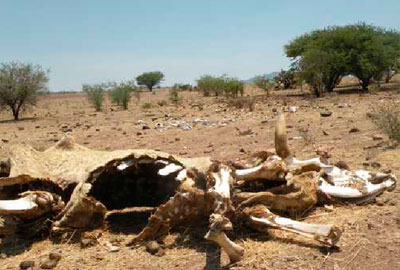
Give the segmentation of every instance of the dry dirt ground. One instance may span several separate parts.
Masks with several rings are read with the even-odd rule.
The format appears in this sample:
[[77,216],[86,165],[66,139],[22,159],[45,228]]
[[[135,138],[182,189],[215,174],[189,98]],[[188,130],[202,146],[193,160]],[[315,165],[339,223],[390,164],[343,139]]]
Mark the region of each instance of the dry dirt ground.
[[[400,176],[400,149],[394,147],[386,135],[379,130],[368,116],[373,103],[399,99],[398,86],[391,90],[368,94],[351,91],[315,99],[305,96],[293,96],[291,91],[280,92],[268,97],[254,89],[246,88],[246,94],[256,96],[256,106],[253,112],[231,108],[212,97],[205,98],[196,93],[184,92],[182,106],[159,106],[156,102],[167,98],[167,91],[157,90],[156,94],[142,93],[139,103],[133,98],[129,110],[125,111],[106,103],[102,112],[95,112],[83,94],[54,94],[40,98],[37,108],[24,114],[20,122],[9,121],[10,115],[6,112],[0,113],[0,158],[7,157],[8,146],[18,143],[28,144],[40,150],[46,149],[62,137],[65,132],[70,132],[78,143],[91,148],[107,150],[130,148],[150,148],[184,156],[208,156],[225,161],[241,157],[254,152],[273,147],[274,109],[285,105],[297,107],[296,113],[287,113],[287,120],[290,149],[300,158],[316,157],[315,151],[322,147],[331,154],[331,162],[344,161],[353,169],[364,168],[377,171],[390,170]],[[400,188],[392,192],[383,194],[377,203],[364,206],[344,205],[335,205],[332,212],[321,206],[299,218],[308,222],[321,223],[334,223],[344,230],[338,249],[323,248],[318,244],[292,234],[273,230],[264,235],[238,229],[231,237],[246,249],[244,260],[228,267],[228,257],[222,252],[221,266],[231,269],[400,269]],[[0,249],[0,269],[18,269],[19,263],[25,260],[34,260],[38,265],[53,250],[62,251],[62,258],[55,269],[218,269],[212,262],[214,245],[202,239],[206,228],[194,229],[187,227],[171,232],[170,239],[180,235],[178,240],[167,245],[165,255],[161,257],[150,255],[143,246],[132,248],[124,247],[123,242],[128,238],[126,234],[103,231],[100,240],[120,243],[121,249],[114,253],[101,244],[85,248],[74,242],[74,237],[55,243],[47,238],[35,241],[31,244],[16,242],[14,246]],[[178,121],[184,121],[193,128],[187,131],[175,126]],[[332,112],[331,117],[321,117],[320,112],[327,110]],[[154,106],[150,109],[140,108],[142,103],[150,103]],[[374,140],[373,135],[383,135],[383,140]]]

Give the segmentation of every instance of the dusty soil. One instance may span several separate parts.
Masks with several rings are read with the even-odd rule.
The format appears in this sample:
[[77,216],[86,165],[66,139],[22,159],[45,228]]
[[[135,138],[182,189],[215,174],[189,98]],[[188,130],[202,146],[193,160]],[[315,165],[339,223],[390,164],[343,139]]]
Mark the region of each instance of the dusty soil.
[[[208,156],[225,161],[273,147],[274,109],[285,105],[297,107],[296,113],[287,113],[287,120],[290,149],[300,158],[316,157],[315,151],[320,148],[326,149],[331,155],[331,162],[344,161],[353,169],[364,168],[376,171],[389,170],[400,176],[400,150],[394,147],[388,137],[379,130],[368,116],[373,103],[400,99],[397,86],[390,90],[366,95],[355,91],[332,94],[319,99],[314,99],[294,91],[283,91],[267,97],[256,89],[246,88],[246,94],[256,97],[256,106],[253,112],[232,108],[212,97],[205,98],[196,93],[183,93],[183,103],[179,106],[158,106],[157,102],[167,98],[167,91],[158,90],[155,95],[143,92],[139,101],[132,100],[129,110],[124,111],[106,102],[103,112],[95,112],[83,94],[54,94],[40,98],[37,108],[23,114],[23,119],[17,122],[12,121],[9,112],[0,113],[0,158],[7,157],[8,147],[17,143],[28,144],[40,150],[47,149],[69,131],[77,142],[91,148],[107,150],[130,148],[151,148],[184,156]],[[246,249],[244,261],[227,267],[228,257],[222,252],[221,265],[231,269],[400,269],[400,188],[392,192],[383,194],[377,203],[364,206],[335,205],[332,212],[321,206],[299,218],[308,222],[321,223],[333,223],[342,228],[344,232],[337,249],[326,249],[316,243],[289,233],[272,230],[267,234],[263,235],[237,229],[234,240]],[[15,242],[12,247],[0,248],[0,269],[18,269],[19,263],[25,260],[34,260],[37,266],[53,250],[62,251],[62,258],[55,269],[217,269],[212,259],[214,246],[201,238],[206,230],[187,227],[171,232],[170,239],[181,236],[167,245],[165,255],[161,257],[150,255],[143,246],[129,248],[122,245],[128,235],[103,231],[98,244],[84,248],[74,241],[74,236],[57,243],[46,238],[29,243]],[[104,243],[109,240],[122,248],[117,252],[109,252]],[[320,112],[327,110],[333,113],[330,117],[321,117]],[[151,103],[152,109],[143,109],[140,104]],[[373,135],[383,135],[383,140],[374,140]],[[101,232],[96,230],[87,235],[94,235]],[[188,123],[193,129],[184,130]],[[175,127],[178,122],[182,127]],[[355,127],[358,131],[350,132]]]

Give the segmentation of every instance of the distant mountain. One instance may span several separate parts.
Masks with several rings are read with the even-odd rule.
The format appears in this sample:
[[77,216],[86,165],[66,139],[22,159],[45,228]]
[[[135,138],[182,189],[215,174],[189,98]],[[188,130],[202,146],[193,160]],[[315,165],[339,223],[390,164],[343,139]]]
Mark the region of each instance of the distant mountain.
[[[279,73],[280,72],[270,72],[272,73],[268,73],[267,76],[269,80],[271,80],[275,78]],[[253,83],[255,79],[258,76],[255,76],[251,78],[246,80],[243,80],[244,83],[249,83],[247,84]]]

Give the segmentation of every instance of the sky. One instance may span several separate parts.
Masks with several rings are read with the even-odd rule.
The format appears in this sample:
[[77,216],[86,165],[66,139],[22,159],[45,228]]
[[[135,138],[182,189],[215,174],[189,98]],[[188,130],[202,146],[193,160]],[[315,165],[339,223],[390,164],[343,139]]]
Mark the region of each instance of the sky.
[[94,83],[130,80],[146,71],[162,71],[165,75],[164,85],[171,85],[175,83],[193,83],[203,74],[220,75],[224,74],[242,79],[287,68],[291,62],[285,56],[283,46],[303,33],[333,25],[344,25],[362,21],[379,26],[400,30],[400,0],[329,0],[269,0],[117,0],[0,0],[0,62],[18,61],[40,65],[50,71],[49,91],[80,91],[82,83]]

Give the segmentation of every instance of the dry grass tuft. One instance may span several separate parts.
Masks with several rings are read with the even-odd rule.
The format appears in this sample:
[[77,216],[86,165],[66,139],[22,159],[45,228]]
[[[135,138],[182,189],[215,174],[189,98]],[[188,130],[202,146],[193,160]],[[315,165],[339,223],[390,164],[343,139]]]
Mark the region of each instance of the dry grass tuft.
[[392,139],[399,143],[400,141],[400,107],[398,101],[389,100],[391,101],[385,101],[381,103],[374,103],[372,106],[372,118],[378,127],[388,135],[390,139]]

